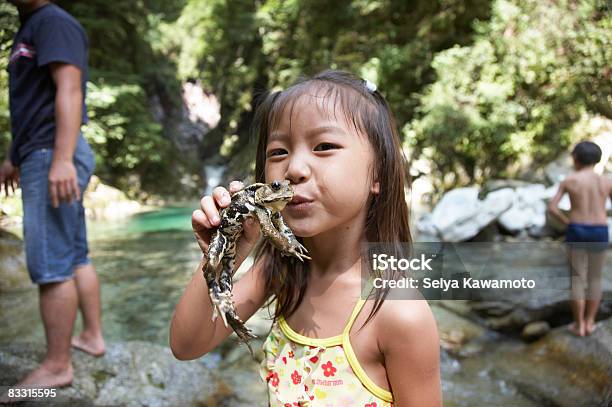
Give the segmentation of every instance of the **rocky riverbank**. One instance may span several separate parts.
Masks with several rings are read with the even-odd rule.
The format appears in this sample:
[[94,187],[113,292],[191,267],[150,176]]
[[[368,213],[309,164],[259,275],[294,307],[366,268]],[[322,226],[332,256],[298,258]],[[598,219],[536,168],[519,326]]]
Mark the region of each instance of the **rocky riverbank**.
[[[73,352],[74,379],[72,385],[58,390],[52,405],[89,406],[216,406],[233,407],[262,406],[266,404],[265,386],[257,374],[255,362],[244,361],[240,368],[232,368],[232,363],[224,362],[218,354],[211,354],[194,361],[177,361],[167,347],[149,343],[135,342],[109,343],[105,355],[98,359],[77,351]],[[0,349],[0,383],[5,386],[13,384],[35,367],[44,355],[44,345],[29,343],[17,343]],[[40,405],[35,400],[24,405]]]
[[[505,340],[501,337],[489,334],[481,327],[433,305],[442,339],[442,372],[445,406],[501,405],[530,406],[551,405],[565,407],[608,406],[612,399],[612,387],[608,379],[612,373],[612,319],[601,321],[598,330],[588,338],[578,338],[569,333],[566,327],[555,328],[544,337],[532,343]],[[137,406],[224,406],[228,407],[263,406],[267,404],[266,386],[257,374],[261,354],[254,361],[244,346],[237,346],[233,340],[227,340],[219,351],[194,361],[176,361],[167,347],[143,342],[117,342],[109,344],[106,355],[101,358],[94,358],[77,351],[73,352],[75,379],[70,387],[59,389],[53,405],[88,406],[92,405]],[[11,385],[36,366],[43,356],[43,344],[16,343],[0,349],[0,384]],[[449,342],[453,336],[455,344],[450,347]],[[35,407],[38,402],[24,403]],[[259,342],[254,344],[256,349],[262,347]]]

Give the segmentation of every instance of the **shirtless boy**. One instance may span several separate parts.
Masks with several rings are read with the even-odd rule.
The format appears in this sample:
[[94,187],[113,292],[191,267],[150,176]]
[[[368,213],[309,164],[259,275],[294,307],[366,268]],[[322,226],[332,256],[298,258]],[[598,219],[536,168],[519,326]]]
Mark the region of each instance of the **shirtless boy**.
[[[577,144],[572,151],[575,172],[570,174],[562,181],[556,194],[549,203],[548,208],[551,213],[567,225],[566,236],[569,263],[572,277],[571,292],[571,305],[574,321],[569,328],[571,332],[578,336],[590,335],[596,328],[595,320],[601,298],[601,277],[609,239],[605,205],[608,197],[612,198],[612,178],[594,173],[594,166],[601,160],[602,150],[594,143],[586,141]],[[571,205],[569,218],[559,210],[558,204],[565,192],[569,194]]]

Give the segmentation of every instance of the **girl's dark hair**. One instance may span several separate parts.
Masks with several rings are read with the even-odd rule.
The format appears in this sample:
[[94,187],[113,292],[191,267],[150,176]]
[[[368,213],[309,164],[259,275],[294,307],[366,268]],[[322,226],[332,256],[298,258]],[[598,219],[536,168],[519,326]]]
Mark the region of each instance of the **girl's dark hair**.
[[[403,154],[395,120],[385,99],[372,85],[347,72],[326,70],[310,78],[302,78],[285,90],[265,93],[261,99],[256,110],[253,130],[257,140],[255,182],[265,182],[266,148],[270,132],[277,126],[287,106],[291,113],[296,101],[301,95],[314,94],[332,102],[334,114],[337,105],[356,130],[366,135],[373,149],[375,157],[372,175],[379,183],[379,193],[370,195],[367,203],[368,207],[365,229],[365,237],[368,242],[381,242],[397,256],[406,255],[405,247],[411,245],[412,241],[409,225],[409,212],[405,194],[405,188],[409,177],[406,171],[406,160]],[[305,294],[309,269],[307,262],[303,263],[292,257],[283,257],[267,240],[261,239],[255,250],[255,264],[261,262],[265,283],[265,289],[270,302],[277,300],[274,321],[281,315],[287,318],[296,311]],[[365,322],[369,321],[379,310],[388,293],[387,289],[373,289],[375,300],[373,309]],[[369,269],[370,275],[380,273]]]
[[574,148],[571,154],[575,159],[578,163],[584,166],[597,164],[601,159],[602,155],[602,151],[600,147],[596,144],[592,142],[588,141],[584,141],[578,143]]

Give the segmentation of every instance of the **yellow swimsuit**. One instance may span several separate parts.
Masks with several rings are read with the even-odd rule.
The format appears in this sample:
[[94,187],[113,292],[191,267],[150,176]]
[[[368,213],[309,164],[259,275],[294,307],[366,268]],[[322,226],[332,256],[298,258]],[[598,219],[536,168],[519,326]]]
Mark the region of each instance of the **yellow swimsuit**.
[[366,300],[360,298],[355,306],[342,334],[326,338],[312,338],[304,336],[294,331],[281,316],[273,326],[263,346],[264,356],[260,366],[260,376],[267,382],[271,407],[315,406],[334,407],[342,406],[359,407],[382,407],[393,406],[392,393],[375,384],[367,375],[359,363],[349,340],[349,331]]

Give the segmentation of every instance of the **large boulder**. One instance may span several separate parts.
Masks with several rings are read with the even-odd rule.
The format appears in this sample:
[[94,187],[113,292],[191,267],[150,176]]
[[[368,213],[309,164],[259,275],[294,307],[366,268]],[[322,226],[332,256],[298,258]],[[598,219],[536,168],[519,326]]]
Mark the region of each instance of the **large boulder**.
[[528,345],[505,347],[491,355],[490,360],[494,377],[503,380],[542,405],[566,407],[587,406],[612,406],[612,322],[612,318],[599,322],[599,328],[589,337],[577,337],[570,333],[566,326],[559,327],[537,341]]
[[498,221],[503,228],[513,233],[517,233],[521,230],[533,227],[543,227],[546,223],[546,204],[544,201],[547,191],[545,186],[541,184],[533,184],[531,185],[523,186],[515,189],[512,202],[510,208],[499,217]]
[[432,224],[427,229],[435,229],[443,241],[454,242],[464,241],[474,237],[484,228],[496,219],[511,206],[513,199],[513,191],[510,187],[490,192],[483,201],[478,199],[478,189],[474,187],[454,189],[445,194],[433,211],[428,221]]
[[[494,244],[470,245],[460,257],[463,266],[471,273],[471,277],[483,280],[513,279],[518,281],[522,278],[535,280],[535,288],[519,288],[508,290],[490,288],[477,290],[481,300],[468,302],[469,308],[480,322],[491,329],[515,335],[519,335],[530,322],[545,321],[554,327],[568,323],[573,319],[569,302],[571,285],[567,254],[561,243],[547,242],[517,242],[500,245]],[[607,256],[601,277],[601,285],[603,297],[599,310],[598,318],[606,318],[612,316],[612,261],[612,256]]]

